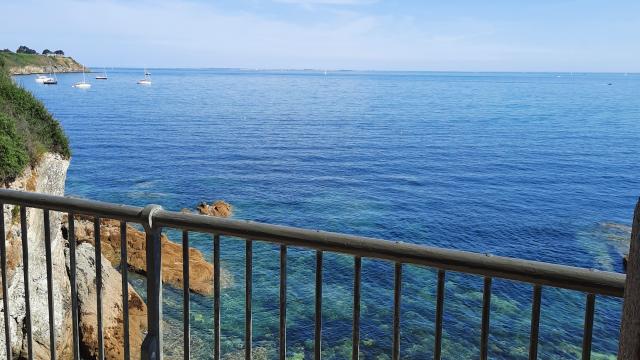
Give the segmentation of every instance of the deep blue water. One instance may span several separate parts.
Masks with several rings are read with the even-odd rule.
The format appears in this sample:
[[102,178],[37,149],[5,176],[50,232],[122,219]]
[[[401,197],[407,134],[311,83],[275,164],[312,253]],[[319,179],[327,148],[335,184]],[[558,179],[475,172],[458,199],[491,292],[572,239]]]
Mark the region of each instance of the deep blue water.
[[[454,73],[323,72],[153,69],[153,86],[136,86],[141,69],[111,69],[109,81],[95,81],[88,92],[70,87],[81,75],[59,75],[60,85],[51,88],[36,84],[31,76],[15,78],[44,102],[70,136],[73,156],[67,182],[67,194],[135,205],[157,203],[169,209],[193,208],[198,201],[226,200],[234,206],[236,218],[363,235],[621,272],[621,243],[610,240],[605,223],[629,224],[639,190],[640,74]],[[477,358],[480,334],[482,278],[450,273],[447,280],[444,328],[444,356],[448,359]],[[528,353],[531,286],[496,279],[493,286],[490,358],[525,359]],[[423,359],[432,357],[436,272],[432,269],[405,267],[402,304],[402,358]],[[363,261],[362,354],[365,359],[389,359],[391,342],[393,266],[381,261]],[[323,349],[326,358],[346,359],[351,355],[352,259],[326,253],[325,268]],[[546,289],[543,294],[540,358],[578,358],[580,352],[585,295],[576,292]],[[289,355],[309,359],[313,350],[314,252],[292,249],[289,255]],[[277,347],[278,247],[259,243],[254,245],[254,343],[273,356]],[[244,300],[244,243],[235,239],[222,239],[223,266],[234,275],[234,286],[223,293],[223,350],[229,354],[242,349]],[[615,355],[619,323],[620,301],[601,297],[597,299],[593,355]],[[194,346],[202,355],[211,351],[212,298],[193,295]],[[165,318],[180,319],[182,306],[179,291],[166,287]],[[192,243],[210,257],[212,246],[210,237],[196,235]],[[176,338],[179,330],[167,328],[167,338]],[[173,353],[181,343],[179,338],[166,350]]]

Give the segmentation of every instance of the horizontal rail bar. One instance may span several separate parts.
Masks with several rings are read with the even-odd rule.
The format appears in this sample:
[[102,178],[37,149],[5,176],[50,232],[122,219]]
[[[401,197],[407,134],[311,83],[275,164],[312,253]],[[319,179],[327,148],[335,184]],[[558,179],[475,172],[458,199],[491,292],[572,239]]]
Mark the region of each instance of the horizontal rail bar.
[[[622,274],[547,263],[454,250],[358,236],[326,232],[200,215],[158,210],[152,214],[154,225],[186,230],[198,231],[296,246],[320,250],[432,267],[440,269],[556,287],[596,294],[623,297],[626,276]],[[59,211],[75,212],[142,223],[146,223],[150,219],[145,219],[141,208],[94,201],[1,189],[0,194],[0,202],[38,207]]]
[[626,276],[622,274],[548,263],[455,250],[365,237],[267,224],[249,221],[228,219],[159,210],[154,215],[154,222],[162,226],[205,232],[214,232],[229,236],[248,238],[264,241],[328,251],[426,266],[435,268],[519,281],[617,297],[623,297]]
[[76,198],[50,195],[32,192],[25,192],[16,190],[0,189],[0,199],[7,204],[26,206],[31,208],[48,209],[52,211],[69,212],[86,215],[98,216],[112,219],[125,220],[139,222],[142,217],[141,213],[143,208],[137,207]]

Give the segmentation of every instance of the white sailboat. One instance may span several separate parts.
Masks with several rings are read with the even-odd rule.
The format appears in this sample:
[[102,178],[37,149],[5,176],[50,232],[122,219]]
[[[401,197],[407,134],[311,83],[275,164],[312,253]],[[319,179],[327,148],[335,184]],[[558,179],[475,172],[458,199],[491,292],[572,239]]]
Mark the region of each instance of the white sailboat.
[[[58,82],[51,76],[51,72],[50,71],[49,76],[45,75],[37,75],[36,79],[34,80],[38,83],[43,84],[51,84],[54,80],[56,84]],[[50,69],[52,69],[51,65],[49,62]]]
[[40,83],[44,83],[45,80],[49,78],[45,75],[37,75],[36,79],[35,77],[35,82]]
[[103,75],[97,75],[95,78],[95,79],[100,80],[107,80],[108,78],[106,72],[106,68],[104,68]]
[[51,66],[50,69],[51,71],[48,78],[46,78],[43,82],[43,84],[48,85],[55,85],[58,83],[57,78],[57,77],[55,74],[55,70],[53,66]]
[[148,73],[146,68],[145,67],[144,75],[144,79],[139,80],[137,83],[137,84],[144,85],[151,85],[151,80],[149,71]]
[[85,71],[84,65],[83,68],[83,80],[84,81],[75,83],[73,86],[75,88],[87,89],[91,87],[91,84],[86,82]]

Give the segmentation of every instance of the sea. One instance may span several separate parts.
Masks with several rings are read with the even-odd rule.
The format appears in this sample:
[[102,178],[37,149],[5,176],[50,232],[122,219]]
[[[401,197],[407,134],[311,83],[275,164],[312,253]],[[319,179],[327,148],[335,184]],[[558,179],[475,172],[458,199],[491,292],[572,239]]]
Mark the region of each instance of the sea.
[[[225,200],[234,207],[233,218],[380,238],[397,241],[618,272],[623,272],[622,258],[628,248],[629,227],[640,190],[640,74],[590,73],[508,73],[250,70],[246,69],[150,69],[152,86],[137,85],[144,69],[107,68],[108,81],[94,80],[95,73],[86,75],[92,87],[85,91],[71,87],[83,74],[58,74],[58,86],[37,85],[33,76],[17,76],[15,81],[33,93],[60,122],[70,140],[72,155],[66,186],[66,195],[133,205],[158,204],[169,210],[193,209],[201,201]],[[444,359],[474,359],[479,357],[483,278],[447,271],[442,342]],[[431,359],[434,349],[437,269],[405,265],[403,269],[400,346],[402,359]],[[532,285],[495,278],[492,286],[489,359],[524,359],[528,358]],[[391,359],[394,264],[365,258],[362,265],[361,359]],[[351,359],[353,257],[325,252],[324,265],[322,354],[325,359]],[[575,359],[581,356],[586,293],[543,287],[539,352],[540,359]],[[291,359],[313,359],[315,251],[292,247],[288,254],[287,356]],[[255,241],[253,265],[253,342],[255,358],[278,358],[279,246]],[[232,285],[222,290],[222,351],[226,360],[244,357],[245,245],[242,239],[222,237],[221,266],[232,276]],[[621,299],[597,296],[591,359],[615,359],[620,324]],[[213,358],[213,297],[191,294],[192,356],[199,359]],[[182,357],[182,290],[164,285],[165,357]],[[191,244],[212,260],[212,237],[207,234],[191,234]],[[144,278],[131,273],[135,287],[144,295]],[[171,240],[181,242],[180,233],[169,231]]]

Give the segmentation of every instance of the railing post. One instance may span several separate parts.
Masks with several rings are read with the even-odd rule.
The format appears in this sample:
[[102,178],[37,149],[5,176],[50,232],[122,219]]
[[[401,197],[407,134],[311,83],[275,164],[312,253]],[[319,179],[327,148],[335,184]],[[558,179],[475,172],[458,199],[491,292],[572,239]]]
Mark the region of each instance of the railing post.
[[161,266],[162,262],[161,251],[161,227],[155,226],[153,219],[153,214],[162,208],[157,205],[148,205],[141,212],[142,221],[141,222],[145,229],[146,236],[147,294],[147,310],[148,332],[143,342],[141,352],[143,360],[162,360],[162,295]]
[[627,266],[627,274],[624,295],[624,300],[619,345],[618,360],[631,360],[640,359],[640,198],[636,205],[633,218]]

